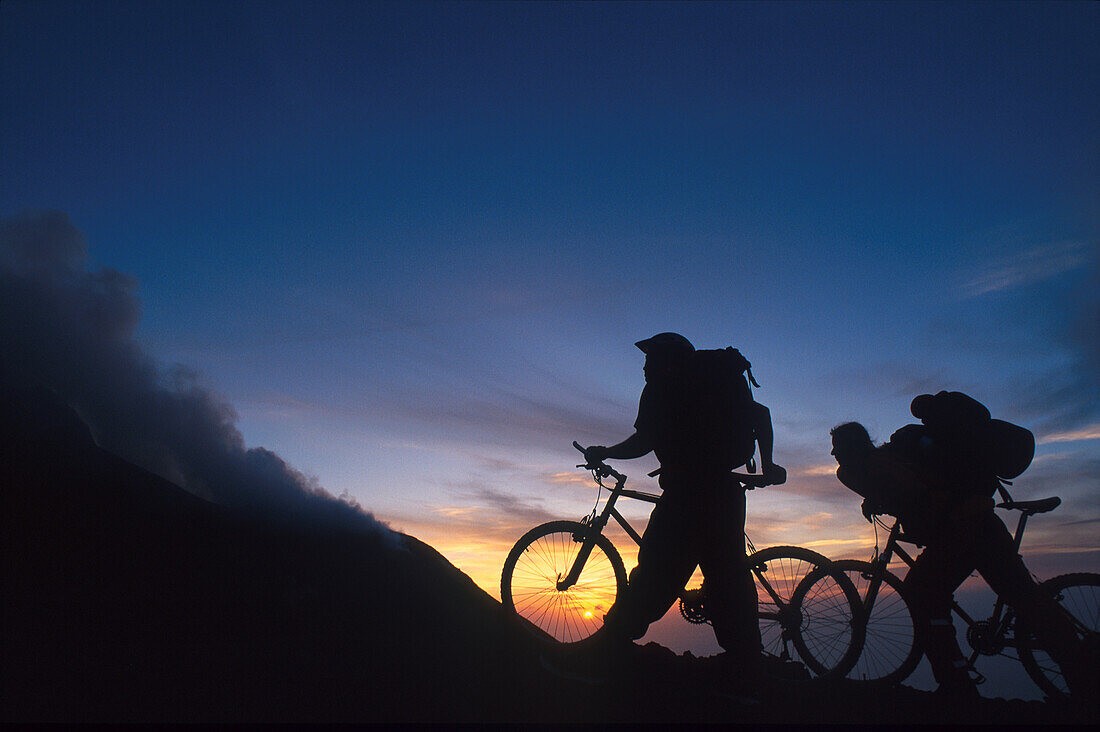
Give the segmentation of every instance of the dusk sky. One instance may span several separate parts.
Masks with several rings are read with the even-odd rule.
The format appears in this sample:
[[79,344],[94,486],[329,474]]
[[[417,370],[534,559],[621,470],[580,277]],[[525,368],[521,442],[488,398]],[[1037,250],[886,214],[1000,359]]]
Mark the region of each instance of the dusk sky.
[[[844,420],[863,420],[878,441],[908,421],[912,396],[944,389],[965,391],[1039,438],[1036,461],[1011,489],[1020,500],[1060,495],[1064,506],[1029,523],[1024,556],[1037,575],[1100,569],[1100,82],[1100,3],[539,3],[5,2],[0,5],[0,217],[62,211],[85,237],[89,272],[108,267],[134,278],[142,312],[133,339],[167,374],[178,363],[234,408],[244,443],[272,450],[335,495],[346,494],[387,524],[429,542],[494,596],[506,551],[524,531],[542,521],[586,515],[597,496],[570,443],[611,444],[630,434],[643,381],[637,340],[662,331],[679,331],[701,349],[735,345],[747,356],[776,425],[776,461],[788,468],[789,483],[749,493],[747,531],[757,547],[801,543],[833,557],[869,558],[875,539],[854,495],[835,480],[827,431]],[[657,490],[650,459],[618,463],[635,488]],[[626,510],[644,522],[649,505]]]

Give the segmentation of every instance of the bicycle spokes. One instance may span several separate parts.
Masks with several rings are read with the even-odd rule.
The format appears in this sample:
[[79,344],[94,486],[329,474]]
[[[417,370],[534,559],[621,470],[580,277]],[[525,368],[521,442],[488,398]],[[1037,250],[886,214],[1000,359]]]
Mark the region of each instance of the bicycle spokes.
[[[506,561],[501,590],[502,603],[528,624],[528,628],[539,638],[565,644],[578,643],[588,639],[602,628],[604,617],[626,584],[625,570],[620,557],[605,537],[598,535],[580,545],[572,539],[580,529],[576,522],[552,522],[532,530],[516,544]],[[587,558],[578,562],[581,551],[587,551]]]

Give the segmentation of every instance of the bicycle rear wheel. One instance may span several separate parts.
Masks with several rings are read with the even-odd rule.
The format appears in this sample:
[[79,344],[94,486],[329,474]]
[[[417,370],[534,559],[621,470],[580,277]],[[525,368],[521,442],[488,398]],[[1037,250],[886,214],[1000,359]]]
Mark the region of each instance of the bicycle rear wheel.
[[[834,676],[851,655],[853,621],[859,602],[849,580],[831,573],[832,562],[822,555],[802,547],[780,546],[767,548],[751,555],[750,560],[757,588],[760,629],[764,653],[783,659],[799,658],[816,676]],[[819,580],[816,589],[802,583],[812,574]]]
[[578,522],[554,521],[531,529],[516,543],[504,563],[501,582],[501,601],[506,613],[517,618],[532,635],[544,642],[576,647],[589,641],[602,629],[604,617],[626,588],[627,578],[623,561],[612,543],[603,534],[596,536],[592,550],[576,583],[567,589],[559,590],[556,583],[568,574],[590,528]]
[[[900,683],[914,671],[922,656],[921,635],[915,623],[904,593],[902,582],[897,576],[887,571],[875,568],[871,563],[857,560],[839,560],[834,563],[835,568],[846,575],[855,586],[860,602],[860,616],[866,618],[860,641],[860,651],[853,668],[848,671],[847,678],[888,683]],[[882,580],[868,612],[867,604],[870,585],[877,572],[882,572]]]
[[[1100,575],[1093,573],[1074,573],[1058,576],[1040,584],[1040,589],[1055,599],[1065,612],[1072,616],[1079,638],[1093,648],[1097,648],[1097,639],[1100,635]],[[1066,698],[1070,693],[1060,669],[1047,652],[1036,644],[1033,632],[1017,617],[1016,626],[1016,635],[1021,663],[1034,682],[1051,698]]]

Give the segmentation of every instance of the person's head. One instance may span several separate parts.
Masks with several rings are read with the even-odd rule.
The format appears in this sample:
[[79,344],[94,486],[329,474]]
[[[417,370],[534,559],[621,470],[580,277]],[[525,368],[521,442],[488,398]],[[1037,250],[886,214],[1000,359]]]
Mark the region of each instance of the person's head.
[[854,460],[858,460],[868,454],[875,447],[865,427],[857,422],[847,422],[833,428],[830,432],[832,440],[832,453],[838,464],[844,464]]
[[647,381],[667,375],[676,371],[696,349],[685,337],[676,333],[664,332],[644,340],[639,341],[635,344],[646,356],[644,368],[645,377]]

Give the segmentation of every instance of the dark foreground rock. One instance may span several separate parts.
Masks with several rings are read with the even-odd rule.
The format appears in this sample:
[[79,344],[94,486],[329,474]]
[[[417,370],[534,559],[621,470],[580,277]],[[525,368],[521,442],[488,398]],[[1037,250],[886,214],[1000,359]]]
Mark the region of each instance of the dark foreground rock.
[[33,414],[7,398],[0,447],[0,553],[3,602],[0,629],[0,718],[4,721],[458,721],[820,723],[967,723],[1012,724],[1091,721],[1044,703],[984,699],[970,706],[946,705],[930,694],[909,689],[873,689],[859,684],[773,683],[749,698],[730,688],[719,659],[675,655],[658,645],[641,646],[601,684],[585,683],[546,670],[537,649],[502,620],[500,605],[430,547],[413,538],[354,526],[309,526],[217,507],[98,448],[82,422],[65,405],[36,406]]
[[1058,723],[1075,725],[1096,720],[1080,710],[1055,706],[1045,702],[996,699],[984,699],[963,703],[947,703],[933,693],[905,687],[878,687],[858,682],[767,680],[754,684],[755,690],[744,691],[736,679],[728,679],[720,657],[696,658],[689,654],[677,655],[655,643],[636,648],[621,672],[602,684],[575,683],[576,709],[561,718],[573,721],[603,721],[722,722],[757,725],[770,724],[873,724],[877,725],[908,724],[1026,725]]

